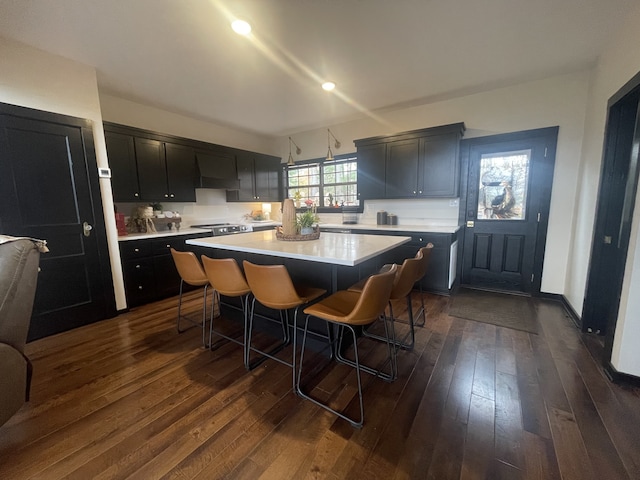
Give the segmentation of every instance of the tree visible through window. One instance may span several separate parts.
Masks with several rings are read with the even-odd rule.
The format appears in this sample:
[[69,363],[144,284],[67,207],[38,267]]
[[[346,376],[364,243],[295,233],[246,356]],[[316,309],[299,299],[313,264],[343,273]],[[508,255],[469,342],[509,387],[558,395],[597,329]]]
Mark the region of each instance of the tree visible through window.
[[320,207],[332,208],[346,206],[358,206],[359,202],[357,194],[357,157],[350,156],[328,161],[315,161],[287,168],[287,193],[289,198],[299,199],[301,206],[308,204],[314,204]]

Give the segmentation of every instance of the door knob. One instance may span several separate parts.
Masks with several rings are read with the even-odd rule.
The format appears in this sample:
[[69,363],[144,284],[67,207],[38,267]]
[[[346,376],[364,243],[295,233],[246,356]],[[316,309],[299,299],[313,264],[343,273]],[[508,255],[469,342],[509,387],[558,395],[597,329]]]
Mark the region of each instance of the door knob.
[[89,237],[93,228],[92,225],[88,224],[89,223],[85,221],[83,224],[83,233],[85,237]]

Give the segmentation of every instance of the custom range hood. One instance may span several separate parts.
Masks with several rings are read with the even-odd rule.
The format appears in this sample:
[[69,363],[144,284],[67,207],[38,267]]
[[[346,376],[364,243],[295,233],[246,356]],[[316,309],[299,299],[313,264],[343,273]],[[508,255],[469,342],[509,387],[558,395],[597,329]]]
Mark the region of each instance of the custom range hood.
[[237,174],[235,157],[231,155],[214,153],[197,153],[196,156],[199,173],[199,177],[198,188],[237,190],[239,189],[239,180]]

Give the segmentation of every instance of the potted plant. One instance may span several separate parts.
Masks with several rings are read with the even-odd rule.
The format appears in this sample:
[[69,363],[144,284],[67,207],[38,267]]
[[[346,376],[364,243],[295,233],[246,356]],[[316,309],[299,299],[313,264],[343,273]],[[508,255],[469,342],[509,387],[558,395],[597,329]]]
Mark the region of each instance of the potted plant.
[[153,214],[156,216],[158,216],[162,214],[163,207],[161,203],[156,202],[150,204],[153,210]]
[[302,196],[301,192],[300,191],[296,191],[293,196],[294,201],[295,205],[296,208],[300,208],[300,203]]
[[300,232],[300,234],[305,235],[313,233],[313,226],[320,220],[313,209],[309,209],[297,216],[297,226]]

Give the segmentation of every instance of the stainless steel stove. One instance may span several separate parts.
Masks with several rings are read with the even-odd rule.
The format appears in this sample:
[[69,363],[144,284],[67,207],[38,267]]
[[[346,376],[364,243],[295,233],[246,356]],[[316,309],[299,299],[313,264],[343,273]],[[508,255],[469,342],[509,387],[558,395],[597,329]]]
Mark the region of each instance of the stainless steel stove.
[[196,228],[211,229],[212,235],[213,236],[233,235],[234,234],[245,233],[253,231],[252,225],[242,224],[219,223],[217,224],[205,224],[191,225],[191,227]]

